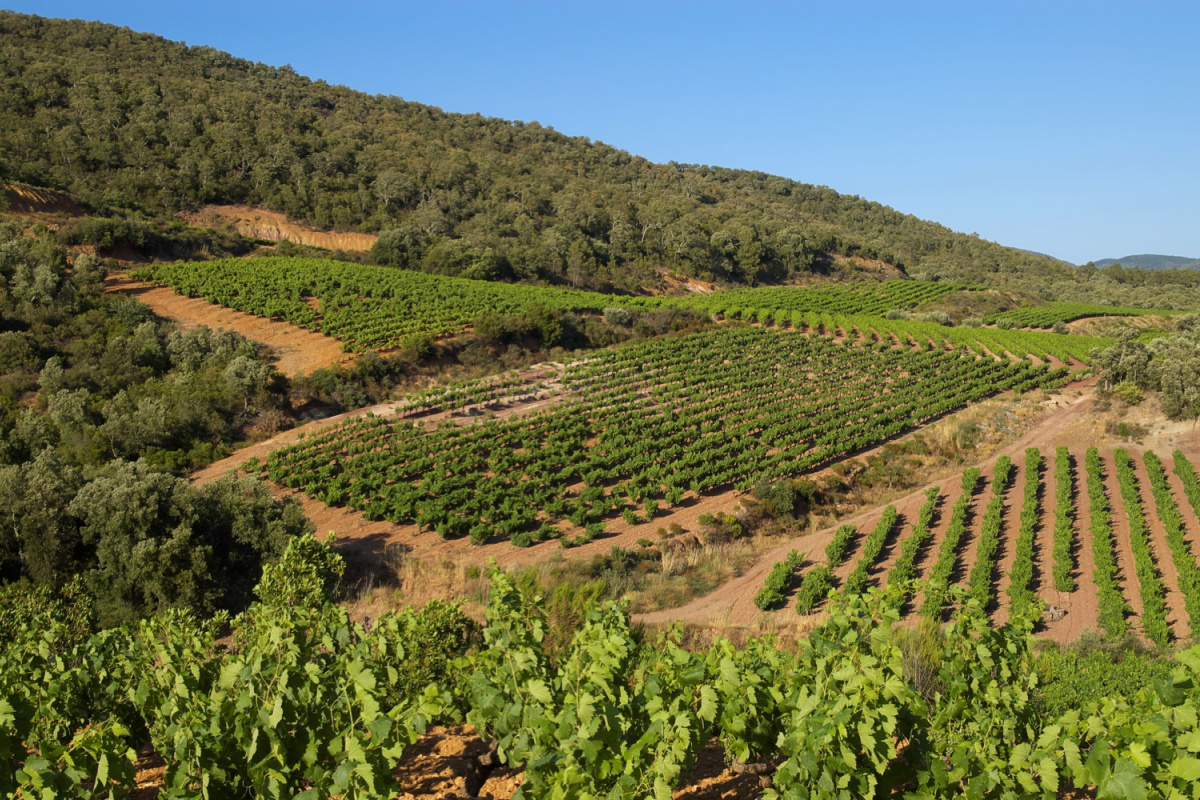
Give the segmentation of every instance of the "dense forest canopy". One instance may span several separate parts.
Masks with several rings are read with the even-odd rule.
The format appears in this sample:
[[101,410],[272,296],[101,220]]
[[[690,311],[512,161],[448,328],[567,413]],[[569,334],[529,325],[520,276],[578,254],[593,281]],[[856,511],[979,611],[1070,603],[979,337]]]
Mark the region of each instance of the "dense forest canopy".
[[192,47],[109,25],[0,12],[0,179],[68,191],[104,215],[133,211],[159,218],[207,203],[242,203],[271,209],[322,228],[381,232],[376,261],[446,274],[636,290],[655,280],[657,266],[727,283],[773,283],[805,274],[826,255],[854,255],[898,264],[913,274],[1025,291],[1046,299],[1200,308],[1200,275],[1165,272],[1142,277],[1075,271],[1061,262],[959,233],[865,199],[759,172],[678,163],[658,164],[586,138],[565,136],[541,125],[459,114],[389,96],[373,96],[302,77],[286,66],[277,68],[241,60],[208,47]]

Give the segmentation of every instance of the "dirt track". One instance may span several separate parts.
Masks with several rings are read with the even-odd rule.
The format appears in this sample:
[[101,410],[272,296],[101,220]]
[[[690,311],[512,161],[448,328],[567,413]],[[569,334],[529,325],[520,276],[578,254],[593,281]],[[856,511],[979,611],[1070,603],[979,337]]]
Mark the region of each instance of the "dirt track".
[[185,330],[202,325],[230,328],[252,340],[270,347],[276,357],[275,367],[290,377],[306,374],[316,369],[353,361],[353,356],[342,351],[340,343],[331,337],[304,329],[285,321],[268,319],[212,304],[201,298],[188,298],[167,288],[132,280],[125,274],[113,274],[106,280],[105,291],[131,295],[151,308],[158,316],[171,320]]

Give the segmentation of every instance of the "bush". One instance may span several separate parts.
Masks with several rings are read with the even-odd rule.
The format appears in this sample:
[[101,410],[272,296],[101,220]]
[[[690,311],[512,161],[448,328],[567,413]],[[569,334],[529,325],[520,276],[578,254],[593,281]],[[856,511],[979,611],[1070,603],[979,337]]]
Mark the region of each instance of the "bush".
[[1141,388],[1134,383],[1129,381],[1122,381],[1114,386],[1112,393],[1120,399],[1127,405],[1132,406],[1140,405],[1144,399],[1144,394]]
[[615,325],[627,327],[633,323],[633,317],[629,310],[621,307],[608,307],[603,310],[603,315],[606,322],[611,325]]

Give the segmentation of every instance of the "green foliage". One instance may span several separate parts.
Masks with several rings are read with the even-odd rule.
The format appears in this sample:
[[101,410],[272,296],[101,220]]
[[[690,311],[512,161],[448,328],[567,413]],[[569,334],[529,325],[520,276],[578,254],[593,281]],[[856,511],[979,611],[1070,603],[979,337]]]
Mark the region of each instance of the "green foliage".
[[[398,347],[414,335],[436,336],[460,332],[472,326],[480,340],[493,345],[532,337],[545,347],[581,337],[569,314],[602,314],[620,302],[633,321],[634,333],[647,337],[707,324],[711,316],[759,320],[830,335],[852,329],[870,333],[882,341],[905,337],[969,350],[1088,361],[1092,350],[1109,346],[1109,339],[990,329],[957,329],[918,319],[885,320],[877,314],[897,303],[919,304],[962,288],[949,284],[911,281],[736,290],[682,297],[622,296],[553,288],[503,284],[314,259],[268,258],[155,265],[141,269],[139,277],[166,283],[181,293],[263,316],[282,319],[333,336],[352,352]],[[319,299],[319,313],[308,304]]]
[[[403,751],[447,705],[449,698],[433,686],[393,704],[400,674],[417,655],[403,651],[401,627],[385,616],[370,632],[350,622],[345,609],[330,604],[325,588],[340,571],[338,559],[308,536],[294,540],[278,566],[265,570],[260,589],[264,600],[234,622],[236,647],[228,651],[216,644],[218,625],[173,612],[141,626],[139,640],[154,668],[146,671],[133,695],[157,751],[169,756],[164,788],[165,796],[240,796],[374,796],[396,789],[392,770]],[[296,581],[297,589],[283,588],[283,581]]]
[[901,543],[899,556],[888,574],[887,583],[888,587],[897,586],[910,582],[914,576],[916,562],[924,550],[925,546],[933,537],[931,526],[941,494],[939,488],[935,486],[926,490],[926,500],[919,510],[917,519],[908,537]]
[[925,585],[925,601],[920,612],[931,617],[940,617],[946,604],[950,589],[950,581],[958,556],[959,545],[967,529],[967,520],[970,502],[981,480],[981,474],[979,468],[969,468],[962,474],[961,493],[952,510],[946,533],[939,551],[937,560],[930,572]]
[[1120,636],[1128,630],[1127,615],[1132,612],[1125,600],[1118,580],[1115,553],[1116,542],[1111,527],[1111,505],[1104,487],[1104,467],[1097,448],[1088,448],[1085,457],[1090,513],[1090,528],[1093,549],[1094,575],[1098,596],[1098,624],[1109,636]]
[[[109,630],[81,639],[38,599],[12,615],[0,657],[0,756],[13,768],[0,774],[0,790],[16,796],[119,797],[134,784],[134,745],[146,734],[167,765],[163,797],[375,797],[395,794],[393,773],[407,746],[435,720],[449,720],[456,706],[496,748],[500,761],[525,773],[520,797],[670,797],[713,733],[738,764],[776,764],[767,798],[907,797],[921,800],[960,797],[1055,797],[1071,786],[1101,797],[1189,798],[1200,776],[1195,744],[1200,734],[1200,647],[1182,651],[1173,666],[1124,640],[1087,639],[1070,648],[1034,656],[1031,616],[1015,612],[1008,624],[992,627],[982,607],[959,588],[950,591],[950,626],[895,627],[909,586],[848,596],[791,654],[767,636],[738,647],[719,639],[704,653],[688,653],[668,633],[651,646],[635,638],[625,611],[614,603],[591,611],[556,665],[545,654],[547,629],[540,598],[522,592],[510,577],[494,571],[482,648],[467,656],[461,612],[444,604],[380,617],[371,629],[352,623],[325,591],[340,568],[328,547],[300,538],[262,581],[264,600],[230,623],[224,614],[207,621],[174,610],[140,625],[137,631]],[[301,585],[299,595],[277,593],[285,577]],[[441,635],[453,640],[450,646],[417,640]]]
[[885,508],[877,525],[864,540],[861,554],[855,568],[846,579],[843,588],[843,596],[858,594],[865,590],[869,583],[870,570],[877,560],[896,526],[899,515],[896,507],[890,505]]
[[1125,317],[1129,316],[1169,314],[1174,312],[1143,308],[1136,308],[1068,302],[1054,302],[1041,305],[1028,306],[1001,312],[984,317],[984,322],[988,324],[999,324],[1001,320],[1009,322],[1016,327],[1048,329],[1060,324],[1087,317]]
[[1051,649],[1039,654],[1036,663],[1041,679],[1038,696],[1044,714],[1053,718],[1094,703],[1098,704],[1109,698],[1132,700],[1143,690],[1153,690],[1158,683],[1169,679],[1173,666],[1170,660],[1146,651],[1146,646],[1135,636],[1128,634],[1122,637],[1105,639],[1086,635],[1068,647]]
[[821,798],[885,796],[896,780],[892,767],[899,754],[898,743],[914,736],[923,703],[904,678],[902,653],[891,638],[891,626],[898,617],[894,596],[856,595],[849,598],[845,610],[835,603],[829,621],[811,635],[802,648],[786,685],[788,713],[780,727],[779,750],[783,759],[764,798]]
[[1127,405],[1132,406],[1140,405],[1144,398],[1144,394],[1141,388],[1135,384],[1129,381],[1124,381],[1115,385],[1112,390],[1114,395]]
[[535,597],[528,602],[502,573],[494,572],[482,650],[472,660],[473,672],[466,688],[470,710],[466,718],[487,738],[494,740],[502,762],[525,770],[521,796],[629,796],[665,798],[690,767],[718,713],[717,695],[705,681],[704,661],[664,638],[651,652],[640,654],[631,634],[625,612],[614,603],[591,613],[559,667],[552,667],[540,646],[546,632]]
[[1066,446],[1057,446],[1055,457],[1055,483],[1056,489],[1053,555],[1053,574],[1056,591],[1069,592],[1074,590],[1075,584],[1072,574],[1075,568],[1074,549],[1075,494],[1073,470],[1073,459]]
[[32,463],[0,469],[0,496],[10,511],[0,529],[0,552],[11,580],[24,574],[37,585],[57,588],[79,576],[95,597],[102,624],[129,621],[167,607],[187,607],[207,615],[218,609],[238,610],[249,604],[255,574],[282,552],[289,540],[310,527],[297,502],[278,502],[261,481],[228,476],[196,489],[183,479],[153,470],[146,462],[113,461],[92,473],[90,481],[52,450],[44,450]]
[[858,532],[855,526],[846,524],[839,527],[835,532],[825,551],[827,565],[832,568],[836,568],[841,563],[848,553],[851,545],[856,537]]
[[827,596],[834,587],[834,577],[831,568],[826,565],[821,565],[811,569],[806,573],[796,594],[796,607],[798,615],[806,615],[812,613]]
[[1025,480],[1022,506],[1019,519],[1020,525],[1014,549],[1014,562],[1010,572],[1008,592],[1013,612],[1026,616],[1037,601],[1032,589],[1035,534],[1038,521],[1042,481],[1041,472],[1043,461],[1040,451],[1032,446],[1025,450],[1024,474]]
[[1145,451],[1143,458],[1158,514],[1165,530],[1165,536],[1177,574],[1177,586],[1183,597],[1191,630],[1200,630],[1200,569],[1186,535],[1185,523],[1169,487],[1164,465],[1153,451]]
[[[446,538],[467,537],[479,544],[496,534],[524,545],[560,534],[559,519],[585,530],[615,512],[636,525],[641,511],[679,503],[687,492],[702,494],[726,485],[742,491],[759,486],[763,499],[758,504],[780,513],[812,493],[793,477],[811,468],[895,435],[934,416],[1009,387],[1020,390],[1054,377],[1030,363],[984,359],[949,351],[878,350],[796,332],[726,327],[617,348],[568,365],[556,376],[563,387],[549,392],[560,400],[545,410],[506,419],[481,418],[471,426],[424,426],[405,416],[355,418],[270,453],[266,471],[272,480],[326,502],[361,509],[368,517],[432,528]],[[462,383],[411,398],[404,411],[448,410],[507,396],[519,377]],[[732,539],[747,532],[738,516],[700,519],[710,539]],[[814,363],[822,364],[822,380],[815,387],[808,377]],[[575,483],[584,483],[583,493],[567,491]],[[387,440],[386,452],[370,443]]]
[[716,693],[721,711],[717,723],[721,743],[730,759],[743,764],[760,763],[775,758],[778,752],[779,731],[783,729],[790,706],[787,691],[789,677],[795,668],[795,659],[780,649],[772,639],[766,637],[749,640],[742,649],[735,648],[728,640],[719,639],[708,652],[707,663],[708,679]]
[[1160,645],[1165,645],[1169,641],[1170,633],[1166,620],[1165,588],[1157,568],[1155,556],[1149,542],[1149,533],[1131,457],[1127,450],[1117,449],[1114,454],[1118,478],[1129,526],[1129,536],[1134,558],[1135,571],[1138,579],[1143,608],[1142,615],[1142,626],[1148,638]]
[[804,564],[804,555],[792,550],[784,560],[776,563],[768,575],[762,588],[755,594],[754,603],[760,610],[770,610],[775,608],[785,601],[793,586],[796,571]]
[[968,577],[968,596],[986,610],[990,607],[994,600],[994,595],[992,582],[996,566],[996,555],[1000,542],[1000,531],[1004,502],[1003,494],[1009,484],[1013,470],[1010,457],[1004,455],[999,458],[994,468],[992,484],[992,496],[983,516],[979,538],[976,549],[976,562]]
[[[963,595],[961,609],[944,635],[946,644],[937,681],[941,688],[933,702],[927,731],[930,738],[929,756],[918,772],[918,780],[927,786],[928,796],[1031,796],[1054,797],[1059,787],[1059,765],[1061,761],[1055,726],[1039,726],[1034,694],[1038,681],[1031,648],[1032,618],[1014,615],[1012,623],[992,628],[982,607],[974,598]],[[1050,753],[1033,756],[1033,746]]]

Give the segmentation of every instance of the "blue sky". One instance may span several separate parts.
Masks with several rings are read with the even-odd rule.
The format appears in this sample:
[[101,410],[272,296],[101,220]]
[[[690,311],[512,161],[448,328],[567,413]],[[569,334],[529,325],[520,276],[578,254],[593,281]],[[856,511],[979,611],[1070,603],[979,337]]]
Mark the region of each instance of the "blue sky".
[[681,3],[486,2],[364,3],[256,2],[7,2],[7,8],[46,16],[97,19],[224,51],[371,93],[391,94],[454,111],[539,122],[568,134],[587,136],[650,158],[763,170],[853,194],[1005,244],[1045,252],[1076,263],[1143,252],[1200,257],[1200,63],[1195,38],[1200,28],[1200,2],[961,2]]

